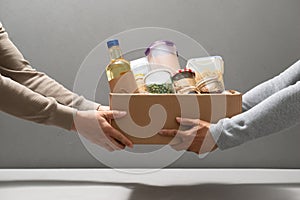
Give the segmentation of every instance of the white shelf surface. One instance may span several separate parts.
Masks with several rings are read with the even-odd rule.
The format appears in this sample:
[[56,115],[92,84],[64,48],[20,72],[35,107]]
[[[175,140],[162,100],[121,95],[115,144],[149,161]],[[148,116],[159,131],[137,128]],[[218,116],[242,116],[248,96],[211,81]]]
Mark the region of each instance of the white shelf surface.
[[190,199],[229,199],[234,200],[241,199],[293,199],[300,199],[300,170],[276,169],[161,169],[159,170],[135,169],[32,169],[0,169],[0,200],[28,199],[41,199],[45,200],[52,199],[86,199],[90,200],[113,199],[127,200],[144,199],[173,199],[177,200],[185,198]]

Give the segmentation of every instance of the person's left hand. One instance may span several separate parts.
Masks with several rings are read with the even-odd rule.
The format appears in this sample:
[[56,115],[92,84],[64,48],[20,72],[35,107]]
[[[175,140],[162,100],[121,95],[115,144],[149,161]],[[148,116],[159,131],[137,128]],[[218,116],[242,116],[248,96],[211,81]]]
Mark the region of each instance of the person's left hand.
[[170,146],[177,151],[184,150],[185,150],[193,152],[197,154],[201,154],[213,151],[217,149],[217,145],[209,131],[210,123],[207,122],[199,119],[190,119],[177,117],[176,119],[178,123],[179,123],[183,126],[187,126],[191,128],[190,129],[183,131],[175,129],[164,129],[159,132],[160,135],[174,137],[175,135],[181,139],[181,142]]

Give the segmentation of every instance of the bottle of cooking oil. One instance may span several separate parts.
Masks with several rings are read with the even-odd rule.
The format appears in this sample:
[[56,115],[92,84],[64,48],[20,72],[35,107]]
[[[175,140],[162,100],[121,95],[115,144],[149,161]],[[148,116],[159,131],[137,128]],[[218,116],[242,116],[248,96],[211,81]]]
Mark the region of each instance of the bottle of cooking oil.
[[132,93],[136,92],[138,87],[137,86],[135,79],[130,67],[130,63],[126,60],[123,58],[121,49],[120,49],[118,40],[111,40],[107,42],[107,45],[110,56],[111,61],[110,62],[106,68],[106,72],[109,83],[110,89],[112,93]]

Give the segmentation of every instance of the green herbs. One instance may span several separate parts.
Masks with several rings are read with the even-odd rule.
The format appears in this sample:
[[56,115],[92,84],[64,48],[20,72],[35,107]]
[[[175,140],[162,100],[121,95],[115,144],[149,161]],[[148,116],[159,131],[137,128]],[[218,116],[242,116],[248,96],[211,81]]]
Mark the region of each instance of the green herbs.
[[168,83],[163,83],[165,84],[153,84],[147,85],[147,91],[151,93],[158,93],[162,94],[167,93],[174,93],[174,90],[172,84]]

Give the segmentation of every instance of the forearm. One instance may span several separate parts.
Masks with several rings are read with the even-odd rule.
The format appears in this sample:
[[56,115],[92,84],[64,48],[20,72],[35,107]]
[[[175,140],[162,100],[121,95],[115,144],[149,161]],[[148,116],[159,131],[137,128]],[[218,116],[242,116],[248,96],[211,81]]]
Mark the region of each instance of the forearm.
[[216,124],[212,124],[210,128],[210,132],[211,132],[220,149],[225,149],[240,145],[250,140],[261,137],[281,131],[294,125],[300,123],[300,81],[295,84],[283,89],[266,99],[262,102],[256,106],[249,110],[230,119],[226,118],[221,120]]
[[56,102],[54,98],[47,98],[31,90],[8,78],[4,77],[0,75],[0,110],[7,113],[23,119],[29,120],[35,122],[50,125],[54,125],[65,129],[70,130],[73,123],[73,115],[76,111],[75,109],[62,105]]
[[67,106],[76,108],[80,110],[93,110],[98,108],[99,104],[93,102],[85,99],[85,98],[74,93],[67,89],[63,86],[45,74],[41,72],[37,71],[31,67],[28,61],[24,59],[23,55],[19,51],[17,48],[10,40],[7,33],[4,29],[0,23],[0,72],[1,74],[10,78],[32,90],[42,95],[47,97],[51,97],[55,98],[57,102]]
[[55,100],[61,104],[81,110],[94,110],[98,108],[99,104],[88,100],[83,97],[76,94],[70,91],[60,84],[45,74],[41,72],[35,70],[28,66],[24,66],[21,70],[11,70],[4,68],[0,66],[0,73],[8,77],[25,86],[35,92],[47,97],[51,97],[55,98]]
[[247,111],[275,93],[289,86],[294,84],[298,81],[300,80],[300,60],[299,60],[283,72],[277,76],[255,87],[243,95],[243,111]]

